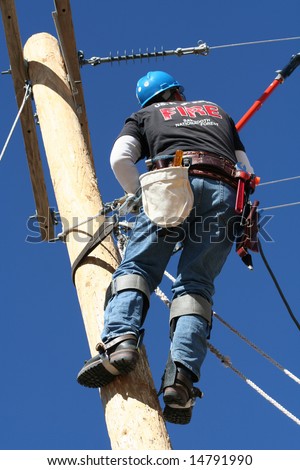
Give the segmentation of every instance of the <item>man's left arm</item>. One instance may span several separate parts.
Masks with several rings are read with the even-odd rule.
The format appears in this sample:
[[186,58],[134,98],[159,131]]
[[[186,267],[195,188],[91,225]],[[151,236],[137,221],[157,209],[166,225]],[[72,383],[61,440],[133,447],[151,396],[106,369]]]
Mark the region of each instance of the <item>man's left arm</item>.
[[139,178],[139,173],[135,164],[141,156],[141,144],[136,138],[130,135],[122,135],[116,140],[111,152],[110,159],[110,163],[115,176],[118,181],[126,193],[131,194],[135,194],[140,185]]

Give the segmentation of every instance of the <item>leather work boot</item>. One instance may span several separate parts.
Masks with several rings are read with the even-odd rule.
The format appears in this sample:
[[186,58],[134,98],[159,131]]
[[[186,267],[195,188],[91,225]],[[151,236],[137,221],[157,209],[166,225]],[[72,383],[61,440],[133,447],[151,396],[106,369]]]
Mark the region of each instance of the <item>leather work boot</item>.
[[77,381],[81,385],[92,388],[100,388],[112,382],[117,375],[125,375],[134,370],[139,357],[139,348],[142,338],[142,334],[138,338],[133,334],[125,334],[113,339],[106,344],[100,343],[95,347],[99,354],[86,361],[84,366],[80,371],[77,377]]
[[176,372],[176,376],[174,384],[170,385],[163,389],[163,400],[166,405],[163,414],[166,421],[176,424],[187,424],[190,422],[192,415],[192,410],[197,397],[202,398],[203,394],[199,389],[193,386],[192,377],[192,373],[185,369],[178,367]]

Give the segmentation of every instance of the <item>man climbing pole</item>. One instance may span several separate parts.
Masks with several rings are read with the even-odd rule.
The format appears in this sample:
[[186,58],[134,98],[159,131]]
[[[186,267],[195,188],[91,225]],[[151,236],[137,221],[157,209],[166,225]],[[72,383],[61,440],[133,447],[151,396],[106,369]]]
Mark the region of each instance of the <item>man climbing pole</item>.
[[[219,105],[206,101],[186,101],[183,86],[167,73],[160,71],[154,71],[141,78],[137,84],[137,98],[142,108],[128,118],[112,149],[111,164],[115,176],[129,197],[134,197],[141,189],[143,205],[136,219],[136,223],[122,262],[115,272],[107,294],[102,342],[97,345],[98,354],[87,361],[79,373],[77,380],[83,386],[96,388],[105,386],[117,376],[126,374],[134,370],[139,357],[139,347],[143,334],[141,329],[149,307],[150,295],[161,282],[165,269],[177,243],[181,244],[182,250],[178,264],[177,277],[172,287],[173,297],[170,312],[170,351],[162,381],[161,389],[165,405],[164,416],[167,421],[184,425],[190,421],[196,397],[201,397],[203,393],[193,385],[200,380],[200,369],[207,351],[206,341],[210,334],[215,279],[223,267],[235,238],[237,212],[235,208],[238,184],[236,166],[253,175],[253,171],[233,121]],[[140,177],[135,163],[145,156],[149,171]]]

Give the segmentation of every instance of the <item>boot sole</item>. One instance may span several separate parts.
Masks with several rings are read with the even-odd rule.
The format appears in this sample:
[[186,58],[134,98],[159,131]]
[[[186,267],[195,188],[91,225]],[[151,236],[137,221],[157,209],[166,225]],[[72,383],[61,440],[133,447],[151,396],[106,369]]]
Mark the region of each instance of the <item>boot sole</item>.
[[187,399],[183,399],[185,398],[178,396],[180,395],[176,393],[172,393],[168,394],[165,390],[164,393],[163,400],[166,405],[172,405],[172,404],[176,405],[185,406]]
[[119,374],[112,374],[105,368],[101,359],[90,364],[88,364],[82,368],[77,377],[77,381],[80,385],[91,388],[100,388],[110,383],[114,380],[117,375],[126,375],[135,369],[139,356],[139,352],[135,350],[133,351],[131,350],[121,354],[121,352],[112,354],[112,360],[110,360],[110,364],[114,366],[118,370]]
[[169,406],[167,404],[163,412],[164,419],[170,423],[184,425],[189,424],[190,421],[192,416],[192,407],[183,409],[177,408],[172,408]]

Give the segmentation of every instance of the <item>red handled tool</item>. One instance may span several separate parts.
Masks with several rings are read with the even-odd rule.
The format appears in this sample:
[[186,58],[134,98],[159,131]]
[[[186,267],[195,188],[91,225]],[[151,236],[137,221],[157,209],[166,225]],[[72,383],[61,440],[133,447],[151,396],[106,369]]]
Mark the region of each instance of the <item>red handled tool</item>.
[[264,92],[253,104],[236,125],[236,128],[239,132],[257,110],[259,110],[264,102],[271,94],[276,89],[278,85],[283,83],[286,78],[291,75],[291,74],[296,68],[300,63],[300,52],[291,57],[290,62],[280,71],[278,71],[278,75]]
[[[283,83],[286,78],[300,65],[300,52],[291,57],[290,61],[282,70],[277,72],[278,74],[274,80],[264,92],[253,104],[236,125],[237,131],[240,131],[242,128],[262,105],[267,98],[271,95],[278,85]],[[242,214],[246,206],[249,193],[253,193],[256,187],[260,183],[260,178],[247,172],[242,168],[236,167],[236,175],[238,182],[235,210],[237,214]],[[252,238],[244,231],[244,235],[237,245],[238,249],[237,248],[238,253],[248,267],[252,270],[252,264],[251,257],[248,253],[248,249],[255,251],[249,242]],[[252,206],[253,212],[251,211],[250,220],[256,219],[255,227],[257,224],[257,211],[258,201],[256,201]],[[249,225],[248,221],[246,225]]]
[[256,187],[260,181],[260,177],[252,174],[242,169],[238,168],[238,165],[236,165],[237,169],[235,175],[238,180],[237,193],[235,205],[235,212],[238,214],[242,214],[244,208],[245,202],[245,194],[253,193]]

